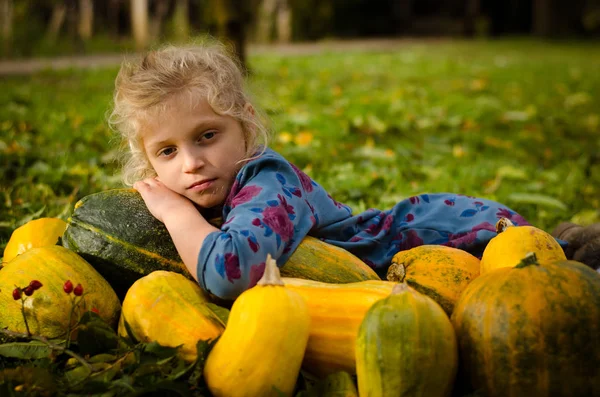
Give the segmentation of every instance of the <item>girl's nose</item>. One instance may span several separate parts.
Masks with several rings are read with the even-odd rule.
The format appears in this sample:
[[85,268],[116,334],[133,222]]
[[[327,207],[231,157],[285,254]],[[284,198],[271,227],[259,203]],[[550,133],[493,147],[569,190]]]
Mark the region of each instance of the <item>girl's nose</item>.
[[183,172],[188,173],[195,172],[204,165],[204,161],[198,154],[191,151],[186,151],[188,152],[182,153],[184,157],[183,164]]

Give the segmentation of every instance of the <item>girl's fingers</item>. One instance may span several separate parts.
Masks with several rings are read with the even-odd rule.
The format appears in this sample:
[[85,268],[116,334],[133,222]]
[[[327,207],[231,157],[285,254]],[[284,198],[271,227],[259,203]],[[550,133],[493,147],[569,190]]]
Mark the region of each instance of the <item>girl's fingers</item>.
[[144,181],[148,186],[153,187],[160,186],[162,185],[159,180],[154,177],[150,178],[146,178]]
[[139,181],[138,181],[133,184],[133,188],[137,190],[145,188],[149,188],[157,186],[161,183],[153,178],[146,178],[146,179]]
[[142,181],[136,181],[133,185],[132,187],[136,190],[140,191],[140,190],[145,188],[146,186],[146,184]]

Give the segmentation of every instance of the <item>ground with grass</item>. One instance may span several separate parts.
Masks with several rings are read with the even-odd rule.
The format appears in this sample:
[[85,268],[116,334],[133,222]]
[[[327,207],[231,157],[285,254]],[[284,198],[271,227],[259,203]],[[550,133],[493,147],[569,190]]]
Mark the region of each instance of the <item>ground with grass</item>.
[[[399,200],[424,192],[454,192],[498,200],[525,216],[533,224],[550,231],[559,221],[571,219],[583,223],[598,221],[600,202],[600,56],[595,43],[561,42],[557,43],[526,40],[472,41],[407,42],[385,51],[353,50],[294,55],[263,52],[250,56],[249,63],[253,71],[250,86],[272,122],[273,132],[272,146],[322,184],[337,200],[351,205],[357,213],[369,207],[388,208]],[[90,193],[121,186],[117,158],[118,137],[110,131],[105,120],[108,111],[117,67],[104,69],[43,72],[24,77],[3,77],[0,93],[0,250],[4,247],[13,229],[31,219],[44,216],[67,218],[77,200]]]

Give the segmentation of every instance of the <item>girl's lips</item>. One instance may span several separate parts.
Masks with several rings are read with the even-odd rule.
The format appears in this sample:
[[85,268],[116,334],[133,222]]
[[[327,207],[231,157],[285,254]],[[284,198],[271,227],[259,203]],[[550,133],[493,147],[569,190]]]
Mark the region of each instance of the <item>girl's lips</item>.
[[207,180],[201,181],[192,185],[188,188],[188,190],[195,191],[202,191],[208,188],[212,185],[215,180],[216,179],[210,179],[212,180]]

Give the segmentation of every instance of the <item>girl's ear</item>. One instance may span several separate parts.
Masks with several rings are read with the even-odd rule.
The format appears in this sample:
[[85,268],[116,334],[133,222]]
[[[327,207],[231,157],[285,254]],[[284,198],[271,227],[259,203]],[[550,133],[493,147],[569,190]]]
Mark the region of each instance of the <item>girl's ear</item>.
[[250,115],[255,116],[255,110],[251,103],[246,103],[244,106],[244,111],[249,113]]

